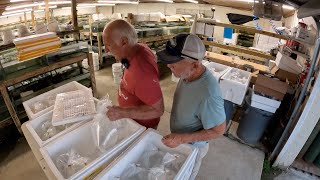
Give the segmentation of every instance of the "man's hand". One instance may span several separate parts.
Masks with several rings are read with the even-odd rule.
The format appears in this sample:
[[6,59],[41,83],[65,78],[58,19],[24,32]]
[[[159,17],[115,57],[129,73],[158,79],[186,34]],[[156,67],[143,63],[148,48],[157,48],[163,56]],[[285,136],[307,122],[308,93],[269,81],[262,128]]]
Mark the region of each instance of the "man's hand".
[[117,106],[111,106],[113,107],[108,107],[108,110],[107,115],[110,120],[110,121],[114,121],[119,119],[124,118],[123,113],[124,110],[121,108]]
[[171,148],[174,148],[180,145],[181,144],[183,144],[182,137],[182,135],[180,134],[172,133],[168,135],[167,135],[162,138],[162,142],[167,146]]

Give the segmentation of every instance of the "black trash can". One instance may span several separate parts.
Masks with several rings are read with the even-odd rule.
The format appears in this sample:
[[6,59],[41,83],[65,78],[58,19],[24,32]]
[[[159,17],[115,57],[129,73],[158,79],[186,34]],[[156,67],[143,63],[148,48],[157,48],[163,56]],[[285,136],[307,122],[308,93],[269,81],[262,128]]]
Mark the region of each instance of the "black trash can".
[[238,126],[237,133],[238,137],[242,139],[245,142],[251,144],[257,144],[261,138],[264,132],[267,127],[273,116],[273,113],[272,113],[252,107],[251,106],[251,96],[246,96],[245,101],[244,112],[241,119],[239,123],[239,128]]
[[224,100],[224,106],[226,117],[226,126],[228,126],[230,119],[231,119],[233,114],[235,110],[236,105],[233,103],[227,100]]

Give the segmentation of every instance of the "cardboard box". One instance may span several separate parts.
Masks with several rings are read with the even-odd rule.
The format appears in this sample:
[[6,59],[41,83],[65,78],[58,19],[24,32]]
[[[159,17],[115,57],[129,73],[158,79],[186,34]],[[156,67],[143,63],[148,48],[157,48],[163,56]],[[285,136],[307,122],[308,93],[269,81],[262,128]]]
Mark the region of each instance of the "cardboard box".
[[270,72],[275,75],[275,77],[281,80],[281,81],[285,81],[287,80],[292,83],[295,84],[296,84],[296,83],[298,79],[298,75],[281,69],[278,68],[280,67],[275,66]]
[[286,82],[279,81],[260,74],[258,74],[258,75],[255,86],[255,92],[262,93],[266,95],[274,97],[279,100],[282,100],[285,94],[287,93],[288,85]]

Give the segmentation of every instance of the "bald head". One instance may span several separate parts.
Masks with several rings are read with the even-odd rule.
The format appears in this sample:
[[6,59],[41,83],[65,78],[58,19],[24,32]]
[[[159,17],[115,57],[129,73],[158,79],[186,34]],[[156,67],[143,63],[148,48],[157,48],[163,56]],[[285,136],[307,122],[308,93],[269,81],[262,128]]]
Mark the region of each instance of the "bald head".
[[129,45],[133,45],[137,43],[138,40],[136,31],[135,30],[133,26],[126,21],[121,19],[116,20],[112,21],[106,25],[103,32],[103,36],[110,36],[114,41],[118,42],[122,40],[126,40]]

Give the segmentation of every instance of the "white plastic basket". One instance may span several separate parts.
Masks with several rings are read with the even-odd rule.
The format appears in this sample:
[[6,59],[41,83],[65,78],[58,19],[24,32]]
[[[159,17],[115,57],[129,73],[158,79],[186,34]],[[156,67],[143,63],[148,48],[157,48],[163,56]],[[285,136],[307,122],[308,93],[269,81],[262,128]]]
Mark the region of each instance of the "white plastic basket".
[[34,119],[48,112],[53,110],[54,106],[53,104],[51,105],[47,104],[47,108],[44,109],[38,112],[35,112],[33,106],[34,108],[35,103],[40,102],[44,102],[49,100],[47,99],[55,100],[57,94],[62,93],[79,90],[87,90],[88,88],[75,81],[71,82],[56,88],[52,90],[37,96],[22,103],[28,116],[30,121],[31,120]]
[[[131,129],[133,133],[128,137],[124,139],[117,144],[109,150],[99,156],[95,142],[91,129],[93,125],[94,121],[87,122],[79,127],[61,137],[60,137],[49,143],[40,149],[40,151],[53,174],[58,180],[65,179],[79,179],[90,178],[98,173],[110,163],[121,153],[137,138],[145,131],[145,128],[134,121],[130,119],[122,119],[122,121],[125,121],[133,127]],[[98,156],[94,159],[86,166],[82,169],[76,173],[69,177],[64,177],[58,169],[56,165],[56,160],[60,155],[65,153],[72,148],[84,156]]]
[[166,152],[182,154],[188,156],[178,173],[174,179],[177,180],[186,180],[190,177],[196,158],[198,151],[198,149],[190,145],[184,144],[179,146],[175,148],[170,148],[164,145],[161,141],[162,137],[157,131],[152,129],[149,129],[133,144],[120,156],[114,161],[95,178],[95,180],[116,180],[115,177],[119,177],[127,167],[129,164],[137,162],[146,148],[152,144],[159,148],[161,150]]
[[92,92],[89,88],[85,90],[80,90],[58,94],[56,97],[55,106],[54,104],[52,123],[54,126],[65,125],[63,124],[73,123],[81,121],[85,121],[93,118],[93,117],[96,112],[96,111],[92,94]]
[[[64,130],[58,133],[50,138],[46,140],[44,140],[40,137],[43,132],[42,129],[41,125],[47,121],[52,121],[52,116],[53,112],[51,110],[43,115],[37,118],[30,121],[26,122],[26,127],[37,143],[39,147],[42,147],[55,139],[69,132],[85,123],[85,122],[74,123]],[[98,101],[98,99],[94,99],[95,103],[95,105]]]
[[[220,82],[220,86],[222,94],[222,97],[226,100],[230,101],[236,104],[241,105],[243,101],[250,82],[251,77],[251,73],[246,71],[241,70],[236,68],[232,68],[232,69],[222,76]],[[246,79],[245,82],[239,82],[236,80],[232,79],[232,75],[234,72],[238,72],[240,75],[240,76],[245,78]]]

